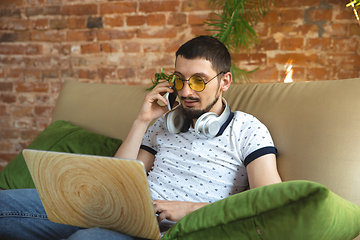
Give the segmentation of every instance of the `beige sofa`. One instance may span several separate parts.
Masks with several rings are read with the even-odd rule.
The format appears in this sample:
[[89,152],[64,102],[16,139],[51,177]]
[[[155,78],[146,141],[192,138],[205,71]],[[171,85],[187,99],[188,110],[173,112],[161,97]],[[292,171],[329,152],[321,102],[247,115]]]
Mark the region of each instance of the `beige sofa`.
[[[357,188],[360,184],[360,145],[360,79],[350,79],[316,82],[305,82],[232,85],[224,95],[233,111],[240,110],[254,115],[268,127],[279,152],[277,159],[278,168],[283,181],[296,180],[308,180],[320,183],[328,187],[331,191],[355,204],[360,206],[360,192]],[[55,107],[52,121],[65,120],[96,133],[119,139],[124,139],[137,114],[147,90],[145,86],[131,86],[82,83],[74,81],[65,81]]]
[[[358,188],[360,184],[360,79],[350,79],[315,82],[305,82],[232,85],[224,95],[233,111],[240,110],[254,115],[268,127],[279,152],[277,160],[279,172],[284,181],[293,180],[311,180],[325,185],[333,192],[360,206],[360,192]],[[65,80],[54,111],[52,122],[62,119],[94,132],[115,138],[124,139],[137,114],[144,97],[147,92],[145,86],[130,86],[83,83]]]

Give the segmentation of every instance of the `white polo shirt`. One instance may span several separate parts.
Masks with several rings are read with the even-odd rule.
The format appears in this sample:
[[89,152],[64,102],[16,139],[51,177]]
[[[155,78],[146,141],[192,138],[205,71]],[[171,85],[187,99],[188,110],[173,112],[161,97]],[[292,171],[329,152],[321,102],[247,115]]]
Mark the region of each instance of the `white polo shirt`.
[[154,165],[148,176],[148,181],[151,193],[153,199],[180,201],[207,202],[211,203],[242,191],[248,186],[248,181],[246,167],[251,161],[263,155],[271,153],[276,154],[276,150],[268,130],[261,122],[251,115],[238,111],[230,114],[228,120],[224,125],[216,137],[204,139],[197,136],[193,128],[191,126],[188,131],[175,134],[170,133],[167,129],[164,120],[164,116],[156,121],[148,130],[144,137],[141,148],[146,150],[155,155]]

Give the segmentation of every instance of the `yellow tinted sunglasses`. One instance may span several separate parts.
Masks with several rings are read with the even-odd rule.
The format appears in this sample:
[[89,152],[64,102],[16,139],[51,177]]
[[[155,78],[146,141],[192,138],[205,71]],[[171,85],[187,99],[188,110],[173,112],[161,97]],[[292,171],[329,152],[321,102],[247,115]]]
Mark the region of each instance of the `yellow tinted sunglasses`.
[[185,81],[188,81],[189,87],[193,90],[197,92],[200,92],[204,90],[206,84],[221,74],[222,74],[226,72],[221,72],[219,73],[208,81],[206,82],[199,76],[195,75],[191,76],[188,80],[184,79],[177,74],[176,73],[169,76],[169,81],[170,87],[178,91],[182,89]]

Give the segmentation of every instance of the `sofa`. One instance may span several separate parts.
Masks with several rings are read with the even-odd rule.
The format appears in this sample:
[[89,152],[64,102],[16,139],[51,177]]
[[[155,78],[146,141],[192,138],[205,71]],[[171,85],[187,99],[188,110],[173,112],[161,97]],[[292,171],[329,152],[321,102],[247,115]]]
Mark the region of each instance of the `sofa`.
[[[249,84],[233,84],[224,95],[232,111],[239,110],[253,115],[267,126],[278,150],[277,165],[283,183],[276,184],[246,191],[209,205],[187,216],[169,230],[163,239],[317,239],[352,239],[360,234],[360,144],[360,78],[354,79],[308,82]],[[127,134],[137,114],[147,90],[147,86],[110,85],[95,83],[84,83],[68,80],[64,82],[53,113],[52,124],[27,148],[85,153],[111,156]],[[0,174],[0,187],[6,189],[10,188],[33,187],[30,177],[25,178],[26,172],[20,153]],[[76,128],[86,136],[80,140],[76,138],[66,139],[69,135],[67,130]],[[54,148],[61,141],[66,144],[74,141],[75,147],[65,146]],[[88,142],[98,142],[96,147],[86,146]],[[102,148],[99,144],[105,146],[105,150],[93,150]]]

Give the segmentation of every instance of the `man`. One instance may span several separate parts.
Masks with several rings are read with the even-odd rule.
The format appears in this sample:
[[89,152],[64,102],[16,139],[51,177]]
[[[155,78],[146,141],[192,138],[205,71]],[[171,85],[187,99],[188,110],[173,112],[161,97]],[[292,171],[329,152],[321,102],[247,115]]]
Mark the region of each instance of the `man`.
[[[223,44],[215,38],[207,36],[200,36],[189,41],[180,47],[176,54],[175,71],[170,80],[159,83],[152,91],[147,94],[137,117],[126,138],[114,156],[117,157],[142,160],[146,168],[151,193],[160,224],[170,224],[178,221],[186,215],[206,205],[242,191],[246,189],[248,185],[253,188],[275,183],[281,182],[276,166],[276,151],[269,133],[265,126],[252,116],[239,111],[232,113],[222,95],[229,87],[232,81],[232,75],[230,71],[231,61],[229,52]],[[99,236],[109,239],[134,239],[129,236],[107,230],[95,228],[83,230],[73,227],[62,226],[61,230],[50,223],[46,222],[47,230],[57,232],[51,237],[75,239],[95,239]],[[163,94],[175,92],[179,98],[180,106],[169,113],[167,107],[159,105],[158,101],[169,104]],[[26,197],[38,207],[39,201],[36,196]],[[173,120],[180,117],[182,120],[179,128]],[[149,123],[157,118],[158,120],[147,130]],[[41,231],[44,227],[37,227],[35,231]],[[206,123],[206,118],[212,118]],[[11,198],[16,202],[16,197]],[[37,195],[32,191],[31,195]]]

